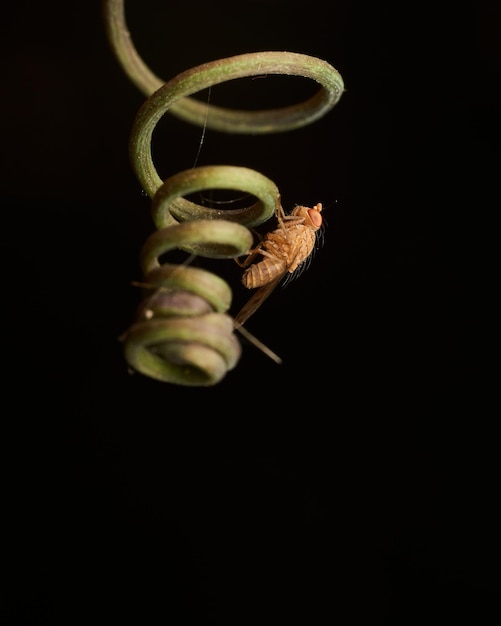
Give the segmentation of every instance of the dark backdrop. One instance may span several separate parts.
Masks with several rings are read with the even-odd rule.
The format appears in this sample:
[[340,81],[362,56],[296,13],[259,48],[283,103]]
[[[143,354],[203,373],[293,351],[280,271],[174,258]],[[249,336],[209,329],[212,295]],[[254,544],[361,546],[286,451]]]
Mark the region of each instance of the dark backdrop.
[[[497,283],[482,285],[494,258],[493,231],[499,204],[501,50],[499,43],[500,12],[495,2],[467,2],[448,11],[437,3],[329,2],[126,2],[128,21],[137,48],[157,74],[167,79],[199,63],[254,50],[289,50],[323,57],[341,72],[347,89],[338,105],[323,119],[300,130],[274,136],[244,137],[205,132],[198,164],[225,163],[255,168],[277,182],[286,208],[324,203],[325,239],[308,272],[275,293],[248,323],[248,329],[284,359],[279,367],[244,339],[240,364],[213,388],[182,388],[128,373],[118,338],[129,325],[140,294],[130,283],[139,277],[139,247],[153,230],[147,198],[142,194],[128,161],[127,142],[132,121],[144,98],[126,78],[107,45],[98,2],[19,2],[3,7],[1,20],[2,232],[4,303],[4,430],[7,534],[10,624],[118,622],[227,625],[286,623],[294,618],[308,624],[445,624],[466,616],[469,622],[487,624],[499,611],[498,549],[496,411],[489,295]],[[167,117],[154,135],[159,167],[166,177],[193,165],[201,143],[201,130]],[[277,83],[269,79],[212,90],[213,103],[221,96],[241,108],[267,94],[290,103],[297,101],[294,81]],[[235,279],[235,302],[244,297]]]

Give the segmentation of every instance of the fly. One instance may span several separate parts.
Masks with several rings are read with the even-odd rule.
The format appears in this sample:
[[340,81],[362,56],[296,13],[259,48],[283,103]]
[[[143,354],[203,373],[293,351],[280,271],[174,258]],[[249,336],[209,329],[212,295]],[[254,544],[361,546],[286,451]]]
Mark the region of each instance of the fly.
[[[322,204],[318,203],[314,207],[296,206],[290,215],[285,214],[282,207],[278,207],[276,214],[279,227],[273,231],[266,234],[257,247],[249,251],[248,255],[243,262],[237,261],[241,267],[245,268],[242,278],[242,283],[247,289],[258,289],[236,316],[235,321],[237,326],[243,325],[287,275],[305,268],[305,262],[310,259],[316,245],[318,232],[322,225]],[[262,258],[258,262],[254,262],[259,254]]]

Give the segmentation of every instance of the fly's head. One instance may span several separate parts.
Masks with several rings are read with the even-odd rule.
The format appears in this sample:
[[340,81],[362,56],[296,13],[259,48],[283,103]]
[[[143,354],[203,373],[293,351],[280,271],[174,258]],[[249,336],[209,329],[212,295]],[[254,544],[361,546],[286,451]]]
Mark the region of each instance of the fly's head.
[[311,228],[316,231],[321,228],[322,224],[322,217],[321,213],[322,209],[322,204],[318,203],[312,208],[303,206],[299,206],[295,207],[291,214],[294,216],[303,218],[303,223]]

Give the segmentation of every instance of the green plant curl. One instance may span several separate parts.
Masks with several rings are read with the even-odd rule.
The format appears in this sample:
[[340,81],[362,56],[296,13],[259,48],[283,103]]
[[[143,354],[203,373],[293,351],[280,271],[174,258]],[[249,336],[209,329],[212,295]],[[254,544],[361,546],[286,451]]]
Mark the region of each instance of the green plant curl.
[[[163,179],[154,165],[152,153],[152,135],[161,118],[168,113],[190,123],[227,133],[257,134],[282,132],[300,128],[322,117],[336,105],[344,90],[344,83],[338,71],[324,60],[303,54],[273,51],[248,53],[216,60],[190,69],[167,81],[158,78],[143,61],[134,46],[126,24],[124,0],[103,0],[102,5],[105,28],[112,50],[126,75],[147,98],[136,115],[129,138],[129,155],[133,169],[142,187],[152,200],[152,217],[157,230],[146,241],[141,252],[141,263],[147,293],[133,324],[123,336],[125,357],[131,368],[157,380],[181,385],[202,386],[214,385],[236,366],[241,353],[240,345],[234,336],[234,325],[227,312],[231,304],[231,289],[222,279],[202,269],[160,263],[160,257],[175,247],[204,257],[232,258],[244,255],[252,246],[253,237],[249,229],[264,222],[274,215],[280,206],[280,193],[273,181],[252,169],[227,165],[196,167]],[[267,74],[275,74],[305,77],[319,84],[318,92],[304,102],[281,108],[251,111],[212,106],[207,117],[207,105],[193,98],[194,94],[223,82]],[[244,208],[222,211],[197,204],[186,198],[194,193],[217,189],[227,189],[242,192],[254,200]]]

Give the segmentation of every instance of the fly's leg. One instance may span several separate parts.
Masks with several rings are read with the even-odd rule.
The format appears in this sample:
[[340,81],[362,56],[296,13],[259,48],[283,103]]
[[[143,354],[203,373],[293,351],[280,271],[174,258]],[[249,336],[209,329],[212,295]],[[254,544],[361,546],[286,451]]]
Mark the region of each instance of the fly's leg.
[[288,225],[292,223],[301,222],[305,219],[299,216],[285,214],[283,208],[280,204],[276,211],[276,218],[278,223],[279,229],[287,236]]
[[253,249],[249,251],[249,255],[245,259],[244,261],[240,261],[236,256],[235,260],[240,267],[245,268],[249,266],[254,260],[258,255],[272,259],[276,261],[279,257],[275,254],[271,253],[260,245],[260,246]]
[[258,246],[250,250],[249,250],[248,254],[243,261],[240,261],[238,257],[234,257],[235,262],[242,268],[246,268],[255,260],[258,255],[265,255],[265,251],[262,248],[264,242],[263,241],[258,244]]
[[276,210],[276,218],[280,229],[281,228],[285,233],[285,221],[287,218],[282,206],[280,202]]
[[289,231],[289,229],[297,224],[301,224],[304,223],[304,218],[300,216],[294,215],[286,215],[281,205],[277,209],[276,214],[277,222],[278,220],[279,229],[283,234],[289,245],[292,243]]

